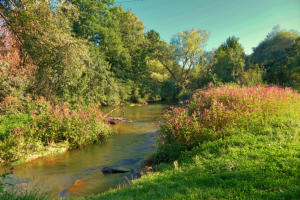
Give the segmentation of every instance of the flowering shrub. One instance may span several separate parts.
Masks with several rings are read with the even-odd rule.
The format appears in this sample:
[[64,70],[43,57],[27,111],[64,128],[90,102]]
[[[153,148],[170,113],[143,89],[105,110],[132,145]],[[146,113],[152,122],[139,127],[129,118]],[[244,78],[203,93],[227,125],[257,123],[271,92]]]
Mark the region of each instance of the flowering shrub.
[[[2,162],[18,160],[23,155],[38,151],[44,147],[55,143],[66,142],[69,144],[69,148],[77,148],[85,145],[104,141],[107,135],[111,133],[110,127],[105,123],[105,119],[97,104],[84,107],[80,105],[72,109],[66,104],[62,104],[53,106],[43,98],[38,98],[34,101],[28,97],[21,100],[8,96],[0,105],[2,113],[0,125],[0,155]],[[19,120],[17,123],[15,119]]]
[[299,115],[300,109],[300,95],[295,92],[291,89],[285,88],[257,86],[253,87],[226,86],[220,87],[212,87],[206,90],[199,90],[195,92],[190,100],[187,104],[175,107],[172,107],[164,112],[165,123],[161,125],[161,131],[160,138],[162,144],[174,144],[187,147],[192,147],[208,140],[214,140],[239,132],[250,132],[254,134],[266,134],[273,133],[277,130],[276,127],[282,128],[289,125],[295,114]]
[[32,123],[23,130],[25,132],[18,132],[13,134],[27,134],[32,135],[34,138],[38,138],[45,144],[55,143],[64,141],[68,141],[72,147],[79,147],[83,145],[98,142],[104,140],[105,136],[109,134],[110,130],[105,123],[105,119],[102,113],[97,105],[91,105],[85,108],[80,106],[76,109],[71,109],[65,104],[53,106],[42,98],[37,100],[30,114],[32,118]]

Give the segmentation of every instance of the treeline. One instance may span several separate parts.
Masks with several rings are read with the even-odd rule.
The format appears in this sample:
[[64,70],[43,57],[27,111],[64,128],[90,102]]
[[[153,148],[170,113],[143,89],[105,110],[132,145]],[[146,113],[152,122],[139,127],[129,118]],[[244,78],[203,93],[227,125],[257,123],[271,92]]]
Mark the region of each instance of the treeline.
[[213,83],[217,85],[222,85],[230,82],[246,86],[254,86],[258,84],[278,85],[284,87],[291,87],[299,91],[300,89],[300,34],[295,31],[280,30],[277,25],[257,47],[253,48],[253,53],[249,55],[245,55],[242,45],[238,42],[238,38],[234,37],[230,37],[218,48],[209,52],[204,53],[201,58],[201,62],[194,68],[188,83],[188,86],[192,91],[196,89],[205,87],[209,83]]
[[10,95],[21,98],[27,95],[34,96],[42,96],[53,103],[62,102],[87,104],[98,103],[105,105],[119,104],[125,102],[139,102],[167,100],[172,101],[187,97],[195,89],[204,87],[210,83],[221,84],[228,82],[233,82],[244,85],[254,85],[258,83],[274,84],[293,87],[299,89],[300,76],[299,57],[300,40],[299,33],[274,29],[254,50],[253,54],[247,56],[237,38],[231,37],[217,49],[209,52],[204,51],[205,44],[209,37],[208,32],[201,30],[192,30],[178,33],[169,44],[161,40],[158,33],[153,30],[145,32],[144,24],[130,11],[126,11],[120,6],[115,6],[113,0],[71,0],[67,1],[3,0],[0,4],[1,26],[1,40],[0,101]]

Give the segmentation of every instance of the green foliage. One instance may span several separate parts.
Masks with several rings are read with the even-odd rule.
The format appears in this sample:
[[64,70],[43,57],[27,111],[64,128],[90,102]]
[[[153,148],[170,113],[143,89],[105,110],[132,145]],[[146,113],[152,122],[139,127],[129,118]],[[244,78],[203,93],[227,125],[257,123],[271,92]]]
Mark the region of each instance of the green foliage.
[[83,72],[85,59],[88,59],[87,55],[88,49],[85,41],[73,37],[71,31],[71,25],[66,16],[66,13],[73,13],[77,11],[67,3],[63,2],[57,6],[55,11],[50,9],[50,5],[48,1],[23,1],[16,4],[17,8],[14,11],[10,10],[5,19],[11,32],[14,33],[21,43],[20,47],[22,54],[22,58],[25,63],[31,63],[37,67],[34,75],[35,77],[28,89],[31,93],[42,95],[49,99],[63,99],[66,93],[74,95],[74,88],[80,87],[79,81]]
[[174,79],[179,83],[177,84],[184,88],[188,79],[190,75],[191,70],[197,66],[201,60],[201,57],[203,53],[204,46],[206,42],[208,39],[208,34],[206,31],[200,30],[193,30],[189,31],[186,31],[178,33],[172,40],[170,48],[174,58],[181,67],[180,71],[178,78]]
[[28,98],[22,101],[14,101],[12,97],[8,97],[1,103],[2,113],[0,125],[1,129],[0,152],[0,163],[15,161],[32,152],[37,152],[43,149],[47,146],[54,144],[67,142],[69,144],[69,148],[78,148],[88,144],[103,142],[107,136],[112,132],[105,122],[106,121],[98,105],[90,105],[86,107],[78,106],[71,108],[65,103],[54,106],[43,98],[37,98],[35,101]]
[[212,52],[205,52],[201,58],[201,60],[199,64],[192,70],[192,75],[188,88],[192,90],[192,91],[196,90],[200,88],[204,88],[205,87],[211,83],[218,84],[219,81],[216,74],[215,74],[213,70],[213,66],[215,62],[215,51],[210,51]]
[[164,82],[162,87],[162,91],[161,95],[163,100],[165,100],[169,102],[172,102],[177,99],[176,98],[178,93],[178,88],[175,81],[171,80],[167,80],[169,81]]
[[217,74],[218,79],[222,81],[223,82],[229,82],[236,81],[243,71],[245,66],[245,58],[243,47],[238,43],[238,39],[234,37],[229,37],[231,38],[228,38],[224,44],[223,44],[216,50],[215,55],[215,63],[213,67],[213,71]]
[[15,128],[20,127],[21,129],[25,127],[25,125],[31,121],[30,115],[28,114],[15,114],[17,115],[12,115],[0,116],[0,140],[4,140],[4,138],[8,137],[9,133],[11,133]]
[[294,42],[299,36],[298,34],[287,31],[282,30],[273,34],[272,36],[268,37],[255,48],[254,47],[253,60],[256,63],[264,64],[262,65],[268,66],[271,64],[278,62],[285,57],[284,52],[285,54],[285,49],[290,47],[292,46]]
[[45,195],[41,195],[40,193],[36,192],[19,192],[21,191],[14,192],[16,191],[12,192],[6,191],[7,192],[0,193],[0,198],[3,200],[48,200],[49,198],[49,197]]
[[272,34],[268,37],[255,48],[252,57],[253,62],[264,66],[265,69],[264,78],[268,83],[281,85],[282,86],[290,86],[298,89],[299,75],[299,71],[300,43],[300,38],[299,34],[292,32],[282,30]]
[[252,67],[242,72],[240,76],[237,80],[238,83],[244,86],[255,86],[263,83],[263,75],[265,71],[259,67],[257,66],[253,67]]
[[0,175],[0,195],[3,194],[4,190],[4,187],[10,184],[4,182],[3,179],[7,178],[8,177],[10,173],[3,173],[1,174]]

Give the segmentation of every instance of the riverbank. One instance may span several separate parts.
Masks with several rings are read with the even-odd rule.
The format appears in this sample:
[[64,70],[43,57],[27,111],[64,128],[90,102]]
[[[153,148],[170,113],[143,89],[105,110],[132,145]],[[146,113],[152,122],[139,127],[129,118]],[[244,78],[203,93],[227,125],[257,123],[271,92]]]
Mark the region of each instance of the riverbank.
[[103,143],[112,132],[110,126],[106,123],[106,119],[99,105],[91,105],[87,106],[75,105],[71,105],[64,103],[52,104],[43,98],[38,98],[34,99],[27,97],[23,99],[19,99],[14,97],[7,97],[1,102],[0,119],[0,165],[17,164],[35,159],[42,156],[61,153],[71,149],[75,149],[80,148],[86,145],[97,143]]
[[24,154],[21,159],[18,160],[10,163],[6,163],[9,164],[10,166],[14,166],[26,163],[34,160],[40,158],[49,156],[53,156],[65,153],[66,152],[69,150],[69,145],[66,141],[65,143],[62,143],[52,144],[48,146],[40,147],[42,148],[38,151]]

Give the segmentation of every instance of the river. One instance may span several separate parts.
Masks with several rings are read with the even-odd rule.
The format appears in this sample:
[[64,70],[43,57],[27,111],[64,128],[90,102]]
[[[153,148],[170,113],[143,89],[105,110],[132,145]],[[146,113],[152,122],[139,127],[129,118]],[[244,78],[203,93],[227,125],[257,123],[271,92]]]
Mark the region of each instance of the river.
[[[111,116],[122,116],[132,122],[124,122],[114,125],[113,128],[117,134],[108,139],[105,144],[100,144],[87,146],[82,149],[70,151],[59,155],[40,158],[27,163],[15,166],[11,181],[15,184],[17,188],[32,190],[33,188],[46,193],[52,198],[67,197],[81,197],[106,191],[119,185],[128,183],[128,179],[138,171],[142,161],[156,151],[157,122],[161,119],[163,109],[167,106],[159,104],[154,105],[132,106],[126,106],[116,109]],[[115,174],[110,174],[104,175],[100,170],[105,166],[112,166],[129,169],[135,173]],[[114,108],[106,107],[103,111],[108,112]]]

